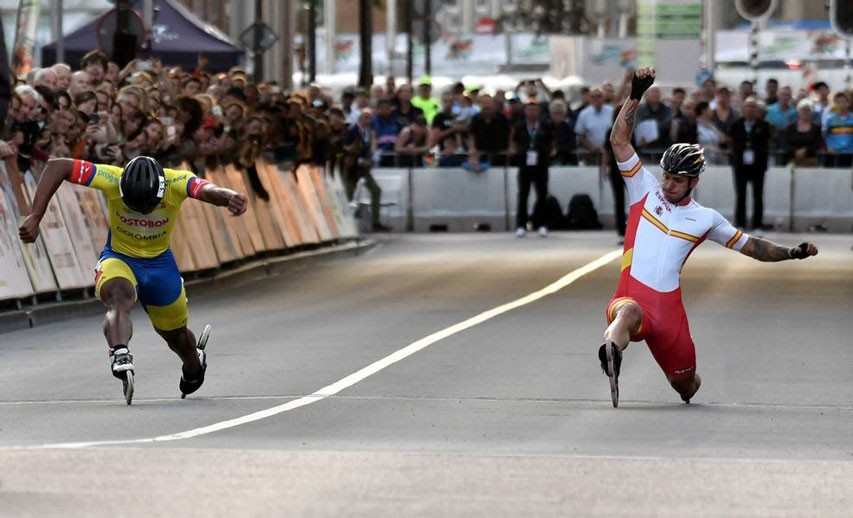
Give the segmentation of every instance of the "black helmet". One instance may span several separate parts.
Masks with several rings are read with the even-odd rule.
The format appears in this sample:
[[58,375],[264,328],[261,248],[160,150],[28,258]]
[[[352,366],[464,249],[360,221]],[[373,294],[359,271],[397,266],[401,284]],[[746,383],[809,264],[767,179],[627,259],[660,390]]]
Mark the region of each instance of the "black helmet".
[[121,197],[127,207],[139,213],[147,214],[154,210],[161,202],[165,193],[165,178],[163,169],[156,159],[145,156],[138,156],[129,161],[124,168],[119,184]]
[[663,170],[674,175],[680,175],[692,177],[698,177],[705,169],[704,151],[702,147],[696,144],[677,143],[670,146],[664,153],[660,162],[660,165]]

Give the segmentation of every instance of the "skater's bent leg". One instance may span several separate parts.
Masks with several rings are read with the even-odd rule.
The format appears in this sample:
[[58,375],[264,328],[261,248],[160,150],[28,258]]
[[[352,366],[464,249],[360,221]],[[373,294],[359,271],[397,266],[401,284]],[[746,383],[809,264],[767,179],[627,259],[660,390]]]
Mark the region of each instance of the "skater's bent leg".
[[191,330],[185,326],[178,329],[168,330],[155,329],[160,336],[166,341],[170,349],[178,355],[182,361],[183,365],[183,370],[187,373],[196,373],[201,370],[201,365],[198,354],[196,350],[196,339]]
[[117,345],[127,345],[132,336],[132,325],[130,317],[130,312],[135,302],[136,294],[134,286],[129,280],[117,277],[104,282],[99,291],[99,297],[107,309],[103,328],[105,338],[111,350]]
[[196,349],[197,345],[195,335],[187,328],[188,312],[186,293],[182,288],[179,296],[174,302],[165,306],[158,306],[148,305],[146,309],[153,326],[157,332],[167,343],[171,350],[175,352],[182,360],[185,372],[190,373],[199,372],[201,366]]
[[621,304],[615,311],[615,316],[610,324],[604,332],[604,341],[613,341],[619,349],[624,351],[628,345],[632,335],[639,332],[642,323],[643,313],[641,307],[635,301],[628,301]]

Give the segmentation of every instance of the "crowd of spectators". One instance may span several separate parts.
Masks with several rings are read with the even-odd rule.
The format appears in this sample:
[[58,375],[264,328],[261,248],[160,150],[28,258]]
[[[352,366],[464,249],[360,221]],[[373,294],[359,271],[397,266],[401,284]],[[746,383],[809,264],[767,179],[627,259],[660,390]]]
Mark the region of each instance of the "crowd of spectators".
[[[370,125],[374,138],[372,161],[375,166],[416,166],[463,167],[481,171],[492,165],[504,165],[513,161],[513,128],[525,119],[525,104],[537,104],[541,120],[555,131],[551,152],[552,164],[600,164],[607,134],[624,91],[608,82],[598,86],[580,88],[576,99],[568,99],[567,92],[549,89],[541,80],[522,80],[514,90],[484,91],[478,87],[457,83],[443,91],[434,92],[429,77],[422,77],[414,86],[407,84],[397,85],[392,77],[371,89],[347,88],[340,96],[340,103],[315,85],[309,91],[309,103],[321,109],[311,115],[324,119],[323,111],[339,105],[346,124],[354,124],[365,110],[370,114]],[[655,86],[648,91],[638,112],[635,145],[642,155],[652,158],[660,155],[673,142],[699,143],[705,148],[708,161],[713,164],[735,164],[740,158],[734,158],[735,136],[732,131],[737,121],[744,121],[751,132],[753,119],[769,126],[767,152],[771,163],[782,165],[792,161],[805,166],[850,167],[853,156],[853,115],[850,110],[852,92],[838,91],[831,93],[827,83],[819,82],[794,93],[788,85],[780,87],[775,79],[768,79],[760,95],[750,81],[743,81],[735,91],[708,78],[701,87],[691,90],[676,86],[665,97],[663,89]]]
[[[253,83],[241,68],[218,74],[163,66],[156,60],[134,60],[121,69],[97,49],[84,57],[77,72],[63,63],[35,70],[15,86],[3,130],[0,157],[17,154],[25,170],[31,161],[42,161],[51,156],[66,156],[120,164],[141,153],[154,156],[168,163],[229,159],[248,165],[265,150],[281,160],[346,166],[360,160],[376,166],[461,166],[476,170],[507,163],[513,153],[513,126],[525,119],[525,104],[536,104],[542,121],[554,130],[550,162],[558,164],[598,163],[621,95],[611,83],[581,88],[577,99],[568,99],[565,91],[549,89],[541,80],[524,80],[512,91],[498,90],[490,92],[460,83],[435,93],[427,76],[414,84],[396,84],[393,77],[371,89],[347,88],[337,95],[314,84],[295,93],[282,91],[274,82]],[[659,155],[674,141],[703,144],[710,163],[733,163],[736,121],[765,121],[769,127],[769,159],[780,165],[792,160],[802,165],[850,166],[853,155],[853,118],[848,91],[832,92],[823,81],[796,92],[770,78],[760,95],[747,80],[734,91],[709,79],[698,89],[673,88],[666,98],[661,88],[651,87],[639,109],[635,144],[642,155]],[[353,131],[359,123],[370,131]]]
[[[312,163],[340,170],[350,199],[361,181],[370,192],[375,229],[385,229],[378,221],[380,190],[369,171],[376,166],[461,167],[480,173],[492,166],[515,165],[535,168],[525,172],[525,193],[531,184],[543,192],[544,172],[550,164],[607,164],[608,134],[632,72],[627,72],[619,88],[610,82],[569,92],[550,88],[540,79],[521,80],[515,89],[490,91],[460,82],[436,93],[428,76],[410,84],[398,84],[392,76],[369,89],[347,88],[338,94],[315,84],[288,93],[273,82],[254,83],[240,67],[221,73],[164,66],[156,59],[134,60],[121,69],[97,49],[86,54],[76,72],[63,63],[35,70],[14,84],[0,143],[0,159],[16,156],[22,171],[51,157],[70,157],[120,165],[141,154],[155,157],[167,166],[188,163],[199,173],[213,162],[234,163],[249,170],[262,153],[279,162]],[[654,160],[673,142],[701,143],[711,164],[732,164],[738,189],[737,222],[744,225],[743,201],[749,181],[760,194],[762,173],[769,163],[849,168],[853,162],[853,114],[850,110],[852,92],[832,91],[823,81],[796,91],[769,78],[759,93],[751,81],[740,82],[736,91],[709,78],[697,89],[650,87],[638,111],[634,139],[640,155]],[[520,146],[537,153],[535,161]],[[760,211],[754,225],[761,226]]]

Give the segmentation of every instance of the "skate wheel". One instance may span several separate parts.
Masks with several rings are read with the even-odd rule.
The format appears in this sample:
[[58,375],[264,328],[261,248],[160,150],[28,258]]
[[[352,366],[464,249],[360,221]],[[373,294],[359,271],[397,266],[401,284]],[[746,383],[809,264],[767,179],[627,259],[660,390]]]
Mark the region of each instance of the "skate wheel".
[[181,399],[185,399],[186,398],[186,394],[184,393],[181,394]]
[[206,324],[203,329],[197,341],[197,349],[204,350],[206,346],[212,330],[212,326],[210,324]]
[[129,370],[125,372],[125,379],[123,382],[124,394],[126,401],[126,405],[131,405],[134,391],[134,375],[133,371]]

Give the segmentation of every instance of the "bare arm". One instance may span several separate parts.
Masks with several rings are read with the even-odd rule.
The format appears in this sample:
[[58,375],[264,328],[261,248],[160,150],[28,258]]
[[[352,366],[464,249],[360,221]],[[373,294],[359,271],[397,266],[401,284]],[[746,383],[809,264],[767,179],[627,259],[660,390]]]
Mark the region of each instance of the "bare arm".
[[211,183],[207,183],[202,189],[198,196],[199,200],[213,205],[227,207],[230,212],[235,216],[243,214],[247,209],[247,199],[245,194],[239,193],[230,189],[221,187]]
[[69,180],[73,164],[73,159],[55,158],[49,160],[40,177],[34,197],[30,213],[26,218],[19,229],[19,238],[26,243],[33,243],[39,235],[39,225],[47,209],[48,204],[64,180]]
[[51,199],[64,180],[68,180],[71,174],[73,163],[73,159],[61,158],[49,159],[41,174],[33,200],[31,213],[41,218],[44,214]]
[[[634,127],[636,112],[639,106],[642,95],[654,80],[655,72],[653,68],[641,68],[634,73],[629,96],[625,101],[613,125],[610,140],[614,155],[618,161],[623,162],[629,159],[636,152],[630,142]],[[634,88],[640,88],[635,93]]]
[[623,162],[627,160],[636,153],[631,143],[631,138],[634,128],[636,112],[639,106],[639,100],[627,99],[623,105],[615,121],[611,132],[610,141],[613,152],[618,161]]
[[763,262],[775,262],[793,259],[804,259],[807,257],[817,255],[818,251],[815,245],[811,243],[802,243],[796,247],[790,248],[780,245],[766,239],[751,236],[740,251],[743,254]]

